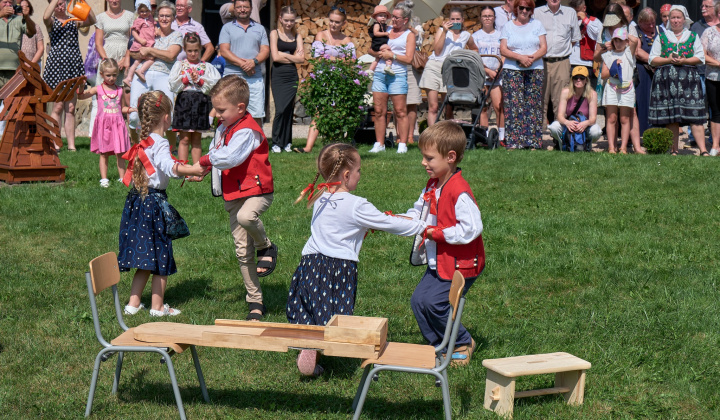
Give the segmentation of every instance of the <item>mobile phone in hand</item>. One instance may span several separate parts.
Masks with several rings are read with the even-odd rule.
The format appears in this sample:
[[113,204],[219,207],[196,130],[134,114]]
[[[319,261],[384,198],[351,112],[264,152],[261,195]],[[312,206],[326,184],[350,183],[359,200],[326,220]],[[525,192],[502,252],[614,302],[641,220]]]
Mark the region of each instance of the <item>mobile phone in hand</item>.
[[450,29],[453,30],[461,30],[462,28],[462,23],[458,22],[456,22],[452,24]]
[[677,53],[673,52],[672,54],[671,52],[671,58],[675,59],[679,58],[679,55]]

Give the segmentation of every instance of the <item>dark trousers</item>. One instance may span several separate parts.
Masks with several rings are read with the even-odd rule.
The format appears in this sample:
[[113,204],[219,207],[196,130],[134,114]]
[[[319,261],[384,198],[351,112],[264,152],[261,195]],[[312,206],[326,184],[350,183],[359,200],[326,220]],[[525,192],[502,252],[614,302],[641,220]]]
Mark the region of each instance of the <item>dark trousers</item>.
[[[411,298],[411,306],[421,332],[424,338],[433,346],[437,346],[442,343],[450,311],[449,296],[451,281],[446,281],[439,278],[436,271],[428,268],[413,294]],[[461,323],[459,328],[456,346],[471,344],[471,336]],[[463,295],[468,291],[476,279],[466,279]]]
[[297,90],[298,76],[295,64],[281,64],[273,66],[271,82],[273,96],[275,104],[275,113],[272,130],[272,144],[284,149],[292,140],[292,130],[294,111],[295,98]]

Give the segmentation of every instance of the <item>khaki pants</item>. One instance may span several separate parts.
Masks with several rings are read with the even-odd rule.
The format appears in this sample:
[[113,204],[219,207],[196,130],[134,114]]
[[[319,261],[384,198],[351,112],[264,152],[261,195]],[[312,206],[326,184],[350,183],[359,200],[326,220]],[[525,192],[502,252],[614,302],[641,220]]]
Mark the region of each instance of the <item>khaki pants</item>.
[[543,112],[542,116],[544,121],[543,127],[547,126],[548,122],[546,121],[548,108],[551,101],[554,116],[554,120],[558,118],[558,110],[563,88],[568,87],[571,79],[571,67],[569,58],[561,61],[550,63],[544,61],[544,79],[543,87],[544,91],[543,96]]
[[247,293],[246,298],[247,303],[262,303],[263,299],[257,271],[256,255],[256,249],[264,249],[271,246],[271,242],[267,236],[260,215],[266,212],[273,200],[273,193],[259,196],[237,199],[225,203],[225,208],[229,215],[230,226],[234,241],[236,254]]

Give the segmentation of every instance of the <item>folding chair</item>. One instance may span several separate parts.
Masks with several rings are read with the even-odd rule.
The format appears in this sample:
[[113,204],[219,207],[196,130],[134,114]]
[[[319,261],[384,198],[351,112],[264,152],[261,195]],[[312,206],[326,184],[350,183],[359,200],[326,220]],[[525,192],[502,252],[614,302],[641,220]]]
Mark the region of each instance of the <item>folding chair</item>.
[[[90,415],[101,361],[105,361],[116,352],[118,356],[112,390],[112,394],[116,393],[118,389],[124,354],[126,352],[147,352],[160,354],[163,362],[167,365],[177,405],[181,419],[185,420],[186,416],[177,382],[171,355],[182,352],[190,347],[204,401],[209,402],[209,397],[195,346],[177,343],[155,342],[154,343],[138,341],[134,339],[133,329],[126,326],[123,319],[122,312],[123,308],[120,303],[117,286],[120,280],[120,275],[116,253],[109,252],[92,260],[89,264],[91,270],[86,273],[86,279],[96,335],[103,348],[96,356],[85,414],[86,418]],[[111,286],[114,299],[116,317],[120,326],[124,331],[121,335],[109,342],[104,339],[101,331],[96,299],[96,295]]]
[[[462,295],[465,283],[464,279],[460,272],[456,271],[453,277],[449,297],[452,312],[449,317],[442,343],[436,347],[414,344],[389,342],[377,358],[364,360],[361,366],[365,368],[353,404],[354,414],[353,419],[358,420],[371,382],[377,379],[378,372],[385,370],[424,374],[436,376],[436,384],[442,388],[445,416],[447,420],[451,420],[451,410],[447,368],[451,360],[452,349],[454,349],[465,301]],[[450,349],[449,355],[444,355],[445,349]]]

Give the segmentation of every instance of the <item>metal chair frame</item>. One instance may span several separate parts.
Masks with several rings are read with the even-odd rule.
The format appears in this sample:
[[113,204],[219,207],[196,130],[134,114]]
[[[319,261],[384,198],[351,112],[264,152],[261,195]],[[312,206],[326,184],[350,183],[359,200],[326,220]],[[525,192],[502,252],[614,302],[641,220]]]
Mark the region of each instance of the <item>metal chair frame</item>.
[[[369,363],[365,368],[353,402],[354,415],[352,420],[358,420],[360,416],[372,379],[377,380],[379,371],[395,371],[431,375],[436,378],[436,386],[440,386],[442,390],[445,416],[446,420],[451,420],[451,408],[447,368],[451,361],[452,350],[449,355],[443,353],[448,349],[454,349],[466,298],[461,295],[456,308],[452,304],[452,296],[450,299],[451,307],[449,311],[448,321],[442,343],[434,348],[435,354],[435,367],[431,369],[393,365],[385,365]],[[459,272],[455,272],[455,277],[459,276],[462,281],[460,290],[464,289],[464,280]],[[454,288],[451,288],[451,296]],[[453,284],[456,281],[454,277]]]
[[[161,362],[166,364],[168,368],[176,402],[181,419],[185,420],[186,416],[171,356],[177,353],[168,346],[176,343],[158,343],[160,347],[148,346],[127,346],[113,345],[103,337],[100,325],[96,297],[106,286],[97,291],[93,285],[93,277],[90,272],[86,272],[86,280],[93,317],[93,322],[96,336],[103,348],[96,356],[86,408],[85,417],[90,416],[101,362],[106,361],[117,352],[118,356],[112,388],[112,394],[117,394],[123,362],[125,352],[137,352],[156,353],[162,356]],[[91,268],[96,260],[108,260],[112,256],[117,274],[117,278],[111,280],[111,285],[114,301],[116,318],[123,331],[128,331],[129,327],[124,322],[122,312],[123,308],[120,303],[117,286],[120,276],[117,267],[117,257],[113,252],[102,255],[90,262]],[[193,360],[203,397],[206,402],[210,402],[197,351],[194,345],[190,345]]]

